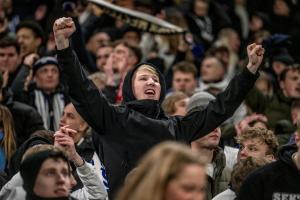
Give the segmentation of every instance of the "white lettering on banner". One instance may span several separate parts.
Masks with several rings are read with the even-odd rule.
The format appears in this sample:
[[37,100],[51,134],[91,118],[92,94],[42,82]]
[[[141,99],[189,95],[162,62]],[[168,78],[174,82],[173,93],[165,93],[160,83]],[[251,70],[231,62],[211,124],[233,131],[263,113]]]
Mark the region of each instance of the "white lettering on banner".
[[300,194],[284,193],[273,193],[273,195],[272,200],[300,200]]

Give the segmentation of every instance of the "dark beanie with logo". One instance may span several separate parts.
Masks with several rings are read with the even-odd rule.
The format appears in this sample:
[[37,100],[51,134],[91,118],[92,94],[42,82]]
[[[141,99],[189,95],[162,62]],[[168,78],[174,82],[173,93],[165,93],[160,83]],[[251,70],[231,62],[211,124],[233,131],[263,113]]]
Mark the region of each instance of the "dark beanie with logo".
[[35,196],[33,192],[34,187],[35,183],[37,177],[41,167],[45,160],[51,158],[55,159],[60,158],[67,162],[68,163],[69,162],[67,157],[64,152],[56,148],[52,148],[54,149],[48,149],[42,150],[39,152],[33,154],[25,158],[21,164],[20,169],[20,173],[22,177],[23,181],[23,187],[25,190],[28,196]]
[[46,57],[43,57],[36,61],[33,66],[33,76],[36,72],[36,71],[46,65],[50,65],[51,64],[56,66],[59,70],[60,72],[60,67],[59,67],[57,59],[54,57],[48,56],[44,56]]

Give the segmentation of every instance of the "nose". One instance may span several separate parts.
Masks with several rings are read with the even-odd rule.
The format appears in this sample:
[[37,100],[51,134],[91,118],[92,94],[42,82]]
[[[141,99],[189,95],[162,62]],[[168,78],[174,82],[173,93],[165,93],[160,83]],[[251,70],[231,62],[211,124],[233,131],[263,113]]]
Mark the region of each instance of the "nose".
[[18,37],[17,40],[18,43],[21,44],[23,43],[23,37]]
[[70,177],[63,174],[64,173],[60,173],[58,174],[57,175],[57,184],[64,184],[67,178],[71,178]]
[[58,174],[57,177],[57,184],[59,185],[60,184],[64,184],[65,182],[65,178],[63,174]]
[[63,115],[60,120],[60,124],[65,124],[65,115]]
[[247,156],[248,158],[248,153],[246,149],[247,148],[244,148],[240,150],[240,157],[246,158]]
[[154,85],[155,83],[155,81],[151,78],[149,78],[147,82],[148,85]]

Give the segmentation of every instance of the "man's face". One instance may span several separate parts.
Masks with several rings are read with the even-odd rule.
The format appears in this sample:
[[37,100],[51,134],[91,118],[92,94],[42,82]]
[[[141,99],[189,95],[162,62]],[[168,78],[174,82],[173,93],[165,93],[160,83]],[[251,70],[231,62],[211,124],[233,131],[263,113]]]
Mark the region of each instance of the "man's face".
[[76,133],[73,138],[75,143],[79,142],[79,141],[83,136],[83,132],[87,129],[88,125],[87,124],[82,118],[76,110],[73,104],[71,103],[66,106],[65,106],[64,110],[63,115],[60,120],[60,127],[62,127],[68,125],[68,128],[70,128],[77,131],[77,135]]
[[196,87],[196,80],[193,74],[191,73],[185,73],[180,71],[176,71],[173,76],[172,87],[174,91],[181,91],[185,93],[190,93],[194,91]]
[[137,100],[150,99],[155,100],[159,100],[161,91],[161,87],[158,76],[145,69],[138,69],[133,77],[133,93]]
[[140,41],[140,37],[138,33],[133,31],[129,31],[127,32],[123,35],[123,39],[128,42],[134,45],[139,45]]
[[282,62],[278,61],[273,61],[272,66],[272,68],[276,75],[279,76],[288,66]]
[[38,47],[39,47],[41,43],[41,39],[36,37],[35,36],[32,30],[28,28],[22,28],[18,30],[17,35],[17,40],[20,45],[21,49],[21,56],[27,55],[27,54],[31,53],[35,53],[38,51]]
[[113,51],[113,47],[109,46],[105,46],[107,47],[101,47],[97,50],[96,59],[96,63],[97,67],[100,71],[104,71],[103,68],[104,67],[106,63],[108,58]]
[[267,144],[263,142],[260,138],[252,138],[254,139],[249,139],[242,142],[241,142],[239,151],[238,156],[238,160],[242,160],[248,158],[246,157],[251,157],[259,159],[271,159],[275,156],[267,154],[268,148]]
[[15,47],[13,46],[8,47],[0,48],[0,69],[1,71],[5,71],[8,70],[10,74],[11,73],[15,72],[18,66],[19,62],[19,56]]
[[59,158],[57,159],[49,158],[44,161],[42,165],[37,176],[33,190],[34,194],[40,197],[47,198],[67,197],[69,195],[72,183],[72,181],[68,165],[63,159]]
[[281,16],[288,16],[290,12],[290,9],[284,0],[275,0],[273,7],[273,11],[276,15]]
[[87,45],[87,49],[93,53],[95,56],[97,52],[97,51],[102,45],[107,44],[111,41],[111,39],[109,35],[107,33],[103,32],[100,32],[92,36],[90,40],[88,41]]
[[205,82],[212,82],[220,80],[222,80],[225,73],[225,71],[221,64],[216,58],[210,57],[204,59],[201,66],[201,79]]
[[[114,68],[119,72],[123,72],[129,70],[129,68],[137,64],[137,59],[131,50],[123,44],[120,44],[115,47],[113,52],[114,54]],[[125,65],[123,65],[123,64],[125,60]]]
[[208,11],[208,6],[207,2],[206,2],[202,0],[195,0],[194,7],[194,11],[196,15],[200,17],[202,16],[206,16]]
[[38,89],[39,88],[45,91],[52,92],[56,89],[59,84],[59,72],[58,67],[52,64],[48,64],[43,66],[39,69],[36,71],[35,78]]
[[295,70],[289,70],[286,74],[285,80],[281,81],[280,84],[281,89],[282,89],[285,96],[291,98],[300,98],[300,72]]
[[218,126],[214,131],[211,132],[207,135],[196,140],[192,142],[192,146],[193,148],[193,143],[197,145],[196,146],[209,149],[213,149],[217,148],[218,145],[220,141],[221,134],[221,130]]

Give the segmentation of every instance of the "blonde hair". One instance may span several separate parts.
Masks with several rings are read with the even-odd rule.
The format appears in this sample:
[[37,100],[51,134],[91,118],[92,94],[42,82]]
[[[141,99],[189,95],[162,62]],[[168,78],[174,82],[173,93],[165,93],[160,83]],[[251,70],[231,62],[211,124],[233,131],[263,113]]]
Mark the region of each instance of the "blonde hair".
[[185,93],[181,92],[175,92],[166,97],[162,104],[162,108],[166,114],[171,116],[172,115],[176,112],[175,103],[183,99],[189,98],[188,97]]
[[145,64],[141,65],[137,70],[138,71],[142,70],[146,70],[150,72],[150,73],[156,75],[159,79],[159,75],[156,69],[153,67],[149,65]]
[[158,145],[148,152],[144,157],[136,168],[129,175],[126,180],[126,184],[120,192],[117,199],[120,200],[164,200],[165,190],[168,184],[171,180],[175,179],[184,167],[190,164],[194,164],[204,168],[204,164],[198,159],[198,155],[190,150],[191,149],[184,145],[179,143],[173,142],[165,142]]
[[245,141],[250,139],[254,139],[257,138],[263,142],[268,146],[267,154],[275,155],[277,152],[279,145],[278,141],[273,131],[264,128],[256,127],[252,127],[250,128],[249,128],[237,138],[237,142],[240,144]]
[[13,118],[11,113],[8,108],[2,105],[0,105],[0,120],[2,121],[2,125],[4,136],[4,137],[1,143],[1,147],[3,147],[8,163],[9,164],[12,156],[16,150],[16,144],[14,136],[15,135],[15,131]]

